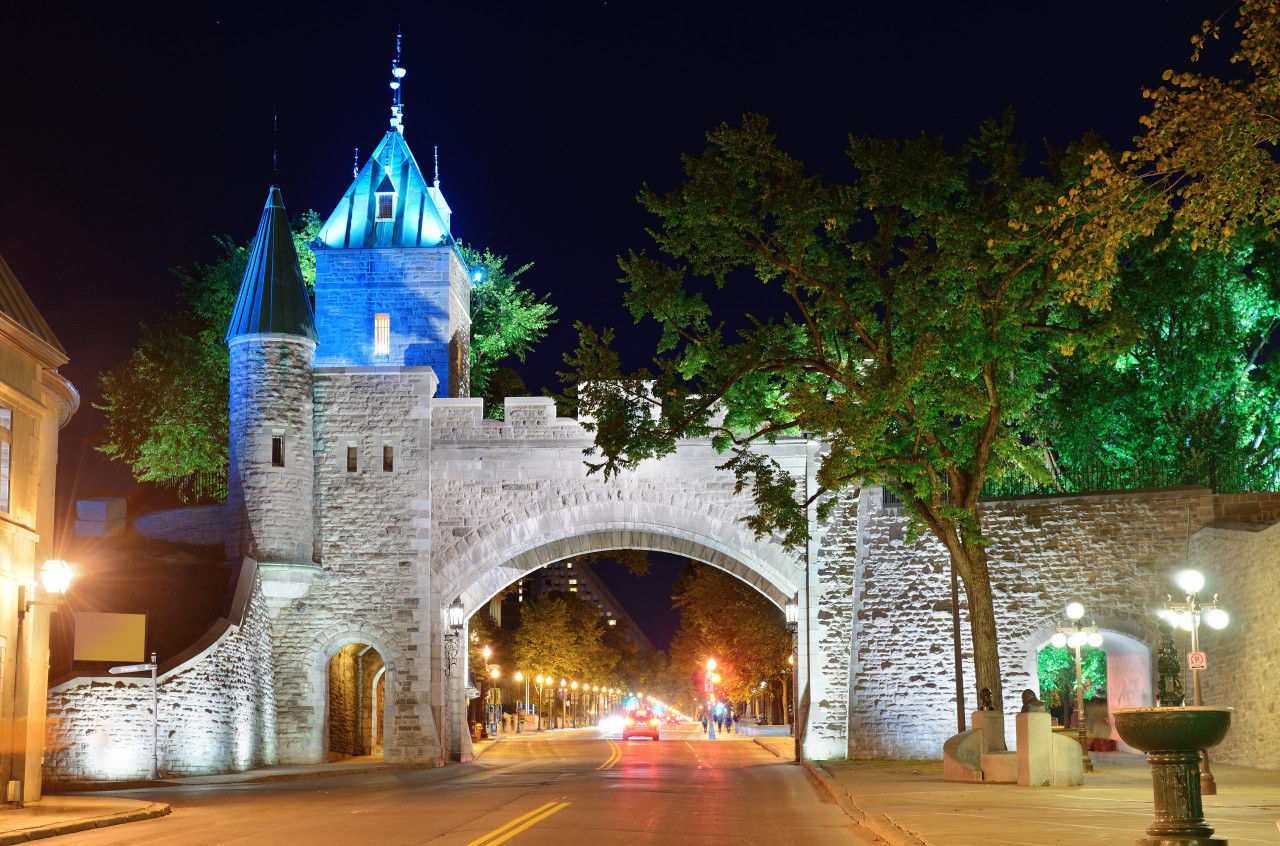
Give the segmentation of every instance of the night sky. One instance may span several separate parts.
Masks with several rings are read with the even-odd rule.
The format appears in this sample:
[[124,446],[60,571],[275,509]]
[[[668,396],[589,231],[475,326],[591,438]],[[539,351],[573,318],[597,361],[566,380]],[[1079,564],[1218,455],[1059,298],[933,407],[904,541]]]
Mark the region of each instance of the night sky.
[[1157,84],[1165,67],[1187,68],[1188,40],[1205,17],[1234,21],[1228,1],[1146,0],[1040,3],[791,3],[397,4],[313,4],[287,11],[280,5],[174,4],[160,12],[121,11],[118,4],[28,4],[6,10],[0,61],[0,251],[72,357],[62,371],[82,392],[82,409],[61,437],[59,501],[128,489],[128,473],[109,469],[87,444],[99,426],[97,374],[126,358],[142,323],[173,307],[178,286],[168,268],[213,256],[213,235],[251,238],[270,184],[277,180],[292,214],[311,208],[327,218],[351,180],[354,147],[365,161],[387,129],[396,27],[403,33],[405,137],[426,174],[438,145],[443,193],[452,207],[455,237],[535,265],[524,278],[559,307],[559,322],[536,359],[522,370],[533,393],[556,385],[555,372],[575,342],[574,320],[624,328],[622,342],[636,365],[645,363],[656,334],[652,326],[634,328],[621,306],[616,255],[649,245],[635,196],[644,183],[663,192],[679,185],[681,153],[699,153],[708,129],[752,111],[769,116],[782,147],[831,180],[849,176],[844,153],[850,133],[898,137],[940,133],[955,147],[985,118],[1016,109],[1020,135],[1038,158],[1042,136],[1062,145],[1092,129],[1117,146],[1128,142],[1144,109],[1140,86]]

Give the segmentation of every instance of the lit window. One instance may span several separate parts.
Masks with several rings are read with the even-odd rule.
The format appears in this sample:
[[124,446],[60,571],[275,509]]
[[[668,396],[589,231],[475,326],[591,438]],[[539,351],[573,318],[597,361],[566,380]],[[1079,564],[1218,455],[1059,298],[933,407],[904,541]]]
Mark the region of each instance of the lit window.
[[577,593],[578,589],[575,587],[571,587],[570,589],[569,587],[569,592]]
[[393,217],[393,195],[387,193],[377,194],[377,201],[378,211],[377,220],[391,220]]
[[358,462],[357,447],[354,445],[349,445],[347,448],[346,466],[348,472],[356,472]]
[[10,489],[11,467],[10,459],[11,453],[11,444],[7,441],[0,441],[0,511],[10,512]]
[[572,561],[565,564],[567,568],[572,569],[573,565]]
[[608,625],[611,626],[616,626],[617,620],[612,618],[608,620]]
[[383,470],[390,473],[393,469],[393,447],[390,445],[384,445],[383,450]]
[[383,356],[389,355],[390,347],[390,313],[379,313],[374,315],[374,355]]
[[12,410],[7,408],[0,408],[0,428],[7,430],[12,430]]
[[273,436],[272,440],[271,455],[271,460],[272,466],[280,467],[284,467],[284,461],[283,436]]

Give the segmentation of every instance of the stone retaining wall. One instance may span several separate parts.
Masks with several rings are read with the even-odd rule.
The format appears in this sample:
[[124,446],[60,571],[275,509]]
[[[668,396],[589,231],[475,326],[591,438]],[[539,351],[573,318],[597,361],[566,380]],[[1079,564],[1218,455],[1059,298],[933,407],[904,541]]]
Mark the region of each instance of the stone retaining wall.
[[172,542],[205,545],[222,545],[225,540],[226,514],[224,505],[219,504],[175,509],[149,513],[133,518],[132,531],[147,538]]
[[[159,772],[162,777],[242,771],[275,763],[276,715],[271,648],[271,627],[254,566],[245,564],[235,584],[236,592],[228,618],[221,619],[185,653],[161,664],[159,678]],[[128,676],[72,677],[56,681],[50,687],[46,743],[45,784],[54,791],[58,782],[126,781],[147,778],[152,750],[152,693],[149,675],[141,673]]]

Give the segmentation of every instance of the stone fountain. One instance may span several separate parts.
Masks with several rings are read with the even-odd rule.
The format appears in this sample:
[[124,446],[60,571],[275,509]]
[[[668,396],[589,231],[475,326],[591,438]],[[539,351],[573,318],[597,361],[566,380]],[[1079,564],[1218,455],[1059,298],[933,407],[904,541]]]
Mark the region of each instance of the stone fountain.
[[1226,846],[1227,839],[1213,837],[1214,828],[1204,819],[1199,772],[1200,752],[1221,742],[1229,729],[1233,708],[1217,706],[1182,706],[1181,666],[1168,622],[1160,621],[1161,642],[1157,658],[1159,707],[1149,708],[1118,709],[1113,712],[1116,730],[1124,742],[1146,753],[1152,770],[1155,820],[1147,829],[1148,838],[1135,841],[1138,846]]

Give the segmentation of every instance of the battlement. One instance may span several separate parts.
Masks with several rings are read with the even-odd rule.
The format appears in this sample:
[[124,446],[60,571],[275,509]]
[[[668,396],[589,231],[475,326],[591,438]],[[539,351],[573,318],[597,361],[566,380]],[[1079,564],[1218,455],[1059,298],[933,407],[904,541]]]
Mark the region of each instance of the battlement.
[[432,401],[432,442],[518,439],[567,440],[588,439],[590,435],[575,418],[556,417],[555,401],[546,397],[507,397],[504,402],[504,418],[500,420],[484,419],[483,399],[477,398],[437,398]]

